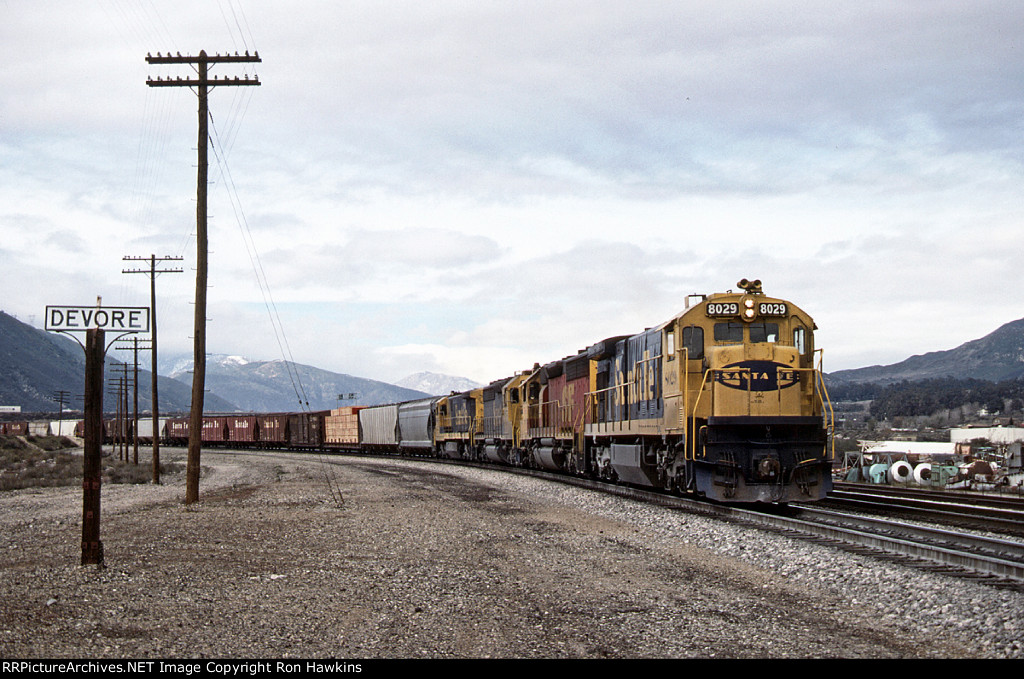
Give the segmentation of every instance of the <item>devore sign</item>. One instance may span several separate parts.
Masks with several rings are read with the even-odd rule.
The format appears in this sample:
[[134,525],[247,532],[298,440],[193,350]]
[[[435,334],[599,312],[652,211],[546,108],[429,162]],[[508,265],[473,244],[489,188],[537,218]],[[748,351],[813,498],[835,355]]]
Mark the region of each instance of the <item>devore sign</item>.
[[150,308],[146,307],[100,307],[46,306],[45,330],[49,331],[62,332],[85,331],[91,329],[99,329],[107,331],[126,333],[144,333],[149,331]]

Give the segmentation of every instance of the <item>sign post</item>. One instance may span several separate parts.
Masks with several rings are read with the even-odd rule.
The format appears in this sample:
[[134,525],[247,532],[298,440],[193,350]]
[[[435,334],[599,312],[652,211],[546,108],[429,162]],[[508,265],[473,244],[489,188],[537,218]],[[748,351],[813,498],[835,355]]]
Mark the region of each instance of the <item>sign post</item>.
[[100,509],[103,395],[103,374],[106,349],[105,334],[107,330],[118,333],[118,338],[134,333],[149,332],[149,309],[145,307],[97,307],[47,306],[45,330],[56,332],[85,332],[85,368],[83,510],[82,549],[81,564],[103,566],[103,547],[100,538]]
[[88,329],[86,333],[85,355],[86,361],[85,371],[84,434],[84,456],[82,546],[81,565],[103,565],[103,547],[100,538],[100,503],[102,439],[102,416],[104,353],[104,329]]

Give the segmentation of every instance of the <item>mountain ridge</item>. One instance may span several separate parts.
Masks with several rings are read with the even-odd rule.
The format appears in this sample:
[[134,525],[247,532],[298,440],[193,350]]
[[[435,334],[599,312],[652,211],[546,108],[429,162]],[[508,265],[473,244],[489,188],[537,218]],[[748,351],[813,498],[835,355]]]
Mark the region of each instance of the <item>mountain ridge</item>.
[[883,384],[947,377],[979,379],[996,382],[1024,377],[1024,318],[1006,323],[985,336],[964,343],[952,349],[915,355],[897,363],[837,371],[826,376],[834,384],[874,383]]
[[[375,380],[330,371],[281,359],[255,360],[236,355],[216,354],[208,357],[206,368],[206,388],[237,405],[241,412],[284,412],[304,409],[325,410],[344,405],[374,405],[426,398],[426,393]],[[172,357],[167,362],[175,367],[170,376],[178,379],[190,372],[192,365],[192,358]]]
[[[81,410],[80,396],[84,389],[85,362],[83,349],[76,341],[68,337],[36,328],[0,311],[0,405],[20,406],[23,412],[57,412],[58,406],[52,395],[59,391],[67,392],[68,400],[65,410]],[[161,375],[158,380],[161,413],[187,411],[191,402],[190,386]],[[117,373],[124,364],[108,355],[104,367],[104,379],[105,409],[111,410],[117,388]],[[151,372],[139,368],[139,412],[150,409]],[[211,407],[232,411],[236,406],[211,393]]]
[[396,382],[397,386],[405,387],[437,396],[447,395],[453,392],[463,392],[485,386],[467,378],[440,374],[427,371],[422,371],[408,376]]

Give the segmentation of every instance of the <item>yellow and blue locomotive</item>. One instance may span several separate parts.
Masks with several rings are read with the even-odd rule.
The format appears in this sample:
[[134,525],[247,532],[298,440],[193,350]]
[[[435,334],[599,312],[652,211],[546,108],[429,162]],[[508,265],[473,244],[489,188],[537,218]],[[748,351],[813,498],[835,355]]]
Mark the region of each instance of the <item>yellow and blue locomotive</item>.
[[441,416],[434,433],[437,454],[469,457],[581,474],[680,492],[694,492],[723,502],[783,502],[822,499],[831,488],[831,411],[813,344],[815,325],[811,317],[790,302],[764,295],[760,282],[741,280],[739,292],[691,296],[686,309],[668,322],[635,335],[609,338],[573,355],[464,394],[453,394],[436,402]]

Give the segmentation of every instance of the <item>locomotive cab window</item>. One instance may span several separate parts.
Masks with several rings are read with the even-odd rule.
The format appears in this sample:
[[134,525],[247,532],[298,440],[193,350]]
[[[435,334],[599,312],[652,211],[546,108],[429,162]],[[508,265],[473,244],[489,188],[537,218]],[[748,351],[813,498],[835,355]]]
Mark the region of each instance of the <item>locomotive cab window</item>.
[[716,342],[722,342],[743,343],[743,332],[744,324],[736,322],[724,322],[722,323],[716,323],[714,327],[714,338]]
[[675,334],[674,330],[666,331],[666,350],[667,360],[670,361],[674,360],[675,356]]
[[806,355],[807,346],[806,343],[806,330],[802,327],[798,327],[794,329],[794,345],[800,355]]
[[682,335],[682,340],[683,348],[685,348],[688,359],[699,359],[703,358],[704,352],[704,328],[696,326],[683,328]]
[[778,339],[778,335],[779,331],[777,323],[752,323],[750,326],[750,342],[754,343],[763,342],[775,343]]

